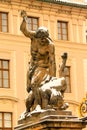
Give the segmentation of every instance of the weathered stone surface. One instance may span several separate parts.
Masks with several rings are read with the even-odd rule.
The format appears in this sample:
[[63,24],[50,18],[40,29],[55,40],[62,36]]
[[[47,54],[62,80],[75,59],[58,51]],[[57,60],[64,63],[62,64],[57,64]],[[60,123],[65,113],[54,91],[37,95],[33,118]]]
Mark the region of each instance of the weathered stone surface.
[[47,111],[41,112],[33,113],[25,118],[24,119],[20,119],[18,122],[18,126],[15,127],[15,130],[58,130],[56,129],[61,130],[83,130],[81,129],[85,128],[87,122],[83,122],[83,121],[78,119],[76,116],[72,116],[72,115],[71,111],[61,111],[57,110],[59,111],[45,110]]
[[25,117],[26,118],[19,119],[18,124],[20,124],[32,122],[32,123],[36,121],[36,122],[49,117],[51,116],[51,118],[57,117],[55,118],[58,119],[67,118],[67,115],[69,119],[70,118],[72,114],[72,112],[70,111],[66,111],[62,110],[64,111],[56,110],[49,109],[47,110],[43,110],[35,112],[35,111],[30,113],[30,114]]

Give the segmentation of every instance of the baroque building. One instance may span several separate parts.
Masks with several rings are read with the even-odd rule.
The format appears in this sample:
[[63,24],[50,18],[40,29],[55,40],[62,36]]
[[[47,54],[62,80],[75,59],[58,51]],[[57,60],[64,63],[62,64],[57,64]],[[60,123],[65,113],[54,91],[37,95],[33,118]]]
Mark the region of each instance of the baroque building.
[[55,52],[57,71],[56,69],[57,76],[58,78],[58,72],[59,66],[61,62],[61,54],[65,52],[69,53],[68,54],[67,64],[65,69],[67,84],[67,89],[64,96],[65,102],[69,102],[69,108],[67,109],[72,111],[73,115],[80,116],[79,113],[79,107],[81,103],[87,92],[87,5],[86,1],[82,0],[0,0],[0,130],[13,130],[14,128],[17,124],[18,119],[22,112],[24,112],[26,108],[25,107],[25,100],[27,95],[26,88],[26,75],[28,67],[28,63],[30,58],[30,46],[31,42],[30,39],[25,37],[20,30],[20,27],[22,19],[20,15],[21,11],[21,10],[25,10],[27,12],[28,18],[28,28],[32,30],[36,30],[39,26],[44,26],[48,28],[51,37],[54,43],[55,47]]

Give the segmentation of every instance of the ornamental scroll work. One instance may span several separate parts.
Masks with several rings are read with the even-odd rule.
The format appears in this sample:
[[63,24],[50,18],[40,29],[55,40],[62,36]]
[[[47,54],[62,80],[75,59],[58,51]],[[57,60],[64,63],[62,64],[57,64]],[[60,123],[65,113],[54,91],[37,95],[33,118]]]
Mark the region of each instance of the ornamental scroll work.
[[82,103],[80,105],[80,115],[83,117],[87,117],[87,93],[85,99],[84,97]]
[[21,15],[23,19],[21,24],[20,29],[26,37],[30,38],[31,40],[31,48],[30,50],[31,58],[29,62],[29,67],[27,73],[27,88],[28,96],[26,100],[26,110],[24,114],[26,116],[33,111],[34,112],[50,109],[59,110],[66,110],[68,107],[68,103],[64,103],[64,93],[67,87],[66,82],[65,76],[64,69],[66,65],[67,57],[67,53],[63,53],[61,56],[62,62],[60,66],[59,73],[59,77],[56,77],[56,72],[55,53],[55,47],[53,42],[49,35],[49,32],[47,28],[45,27],[40,27],[35,31],[29,30],[27,27],[28,22],[28,18],[26,13],[25,11],[21,11]]

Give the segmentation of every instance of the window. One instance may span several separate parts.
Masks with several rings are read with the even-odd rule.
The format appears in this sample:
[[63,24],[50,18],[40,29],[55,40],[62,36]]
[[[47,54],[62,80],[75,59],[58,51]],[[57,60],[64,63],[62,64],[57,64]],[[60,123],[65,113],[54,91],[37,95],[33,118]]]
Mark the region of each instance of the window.
[[0,112],[0,130],[12,130],[12,113],[9,113],[5,112],[7,113],[3,112]]
[[67,85],[67,88],[65,92],[68,93],[72,92],[71,91],[70,76],[70,66],[66,66],[64,70],[65,77]]
[[9,82],[9,60],[4,60],[0,59],[0,88],[9,88],[10,87]]
[[39,23],[38,18],[30,17],[28,17],[28,26],[29,30],[33,30],[34,31],[35,29],[36,31],[39,25]]
[[68,40],[68,23],[67,22],[59,21],[58,22],[58,40]]
[[8,32],[8,13],[2,12],[0,12],[0,31],[3,32]]

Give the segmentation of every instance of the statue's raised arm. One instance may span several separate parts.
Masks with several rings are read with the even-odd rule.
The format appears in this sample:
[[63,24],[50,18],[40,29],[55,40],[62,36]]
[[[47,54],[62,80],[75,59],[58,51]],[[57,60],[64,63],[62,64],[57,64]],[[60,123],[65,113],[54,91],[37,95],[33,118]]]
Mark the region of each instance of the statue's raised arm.
[[22,16],[24,20],[25,19],[27,18],[27,14],[26,11],[22,10],[21,13],[21,18]]
[[35,31],[32,31],[28,29],[28,18],[26,13],[23,9],[21,12],[21,16],[23,19],[21,24],[20,29],[27,38],[28,36],[31,40],[32,38],[35,34]]

